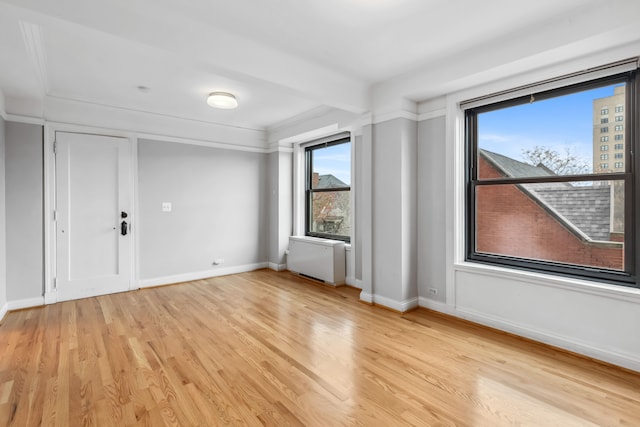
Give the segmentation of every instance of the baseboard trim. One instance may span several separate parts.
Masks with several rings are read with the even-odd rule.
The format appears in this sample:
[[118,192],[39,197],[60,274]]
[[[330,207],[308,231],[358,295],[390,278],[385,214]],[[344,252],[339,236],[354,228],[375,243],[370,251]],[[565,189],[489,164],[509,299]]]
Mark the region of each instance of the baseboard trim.
[[419,299],[416,297],[409,299],[401,301],[394,300],[390,298],[374,294],[370,294],[365,292],[361,292],[360,296],[360,300],[365,303],[377,305],[400,313],[404,313],[411,310],[416,309],[419,305]]
[[44,299],[44,303],[48,305],[48,304],[52,304],[57,303],[57,292],[55,291],[51,291],[49,292],[45,292]]
[[269,267],[269,262],[264,262],[262,263],[258,263],[241,265],[197,272],[174,275],[140,280],[138,284],[140,288],[144,288],[167,285],[209,278],[252,271]]
[[[354,276],[346,276],[345,279],[345,284],[352,286],[357,287],[357,282]],[[361,289],[363,288],[358,288]]]
[[35,307],[41,306],[45,304],[44,296],[39,297],[32,298],[10,301],[7,302],[8,309],[9,311]]
[[287,268],[286,264],[280,264],[269,262],[268,268],[275,271],[279,272],[281,271],[285,271]]
[[558,335],[528,327],[511,322],[504,319],[467,309],[458,308],[420,296],[418,305],[438,312],[509,333],[539,342],[590,358],[598,360],[638,372],[640,372],[640,358],[632,354],[617,352],[595,347],[589,344]]
[[2,322],[4,318],[8,311],[8,303],[5,303],[0,309],[0,322]]

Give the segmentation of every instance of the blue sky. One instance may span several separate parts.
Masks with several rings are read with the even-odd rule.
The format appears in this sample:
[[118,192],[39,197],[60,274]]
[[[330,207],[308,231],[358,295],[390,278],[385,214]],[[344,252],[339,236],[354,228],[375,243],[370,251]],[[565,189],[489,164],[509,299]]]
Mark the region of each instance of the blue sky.
[[[614,95],[614,85],[604,87],[514,107],[479,114],[478,121],[479,147],[491,151],[508,156],[517,160],[522,160],[522,149],[531,149],[537,145],[552,148],[563,154],[568,147],[573,154],[583,157],[587,164],[592,165],[593,145],[592,141],[593,123],[593,99]],[[609,118],[613,118],[613,111],[611,107]],[[611,120],[609,127],[615,126]]]
[[350,152],[351,148],[351,143],[344,143],[317,150],[314,151],[313,165],[314,171],[319,173],[321,175],[332,174],[346,184],[351,185],[351,175],[350,170],[351,160],[351,156]]

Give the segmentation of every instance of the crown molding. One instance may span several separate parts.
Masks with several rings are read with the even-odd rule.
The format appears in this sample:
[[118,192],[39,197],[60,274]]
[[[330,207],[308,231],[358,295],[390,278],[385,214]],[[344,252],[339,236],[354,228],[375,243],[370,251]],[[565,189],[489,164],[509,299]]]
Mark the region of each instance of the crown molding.
[[6,121],[38,125],[44,126],[45,120],[41,118],[29,116],[20,115],[12,114],[3,115]]

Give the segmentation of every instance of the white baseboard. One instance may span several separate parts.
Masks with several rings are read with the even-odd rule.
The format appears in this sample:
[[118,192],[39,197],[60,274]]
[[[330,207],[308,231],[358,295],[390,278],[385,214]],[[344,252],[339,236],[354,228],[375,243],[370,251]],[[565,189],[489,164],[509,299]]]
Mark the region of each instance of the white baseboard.
[[8,311],[41,306],[45,304],[44,296],[39,297],[31,298],[12,301],[7,301]]
[[0,322],[3,320],[5,315],[7,314],[8,310],[8,303],[5,303],[0,309]]
[[139,287],[142,288],[166,285],[203,279],[207,278],[240,273],[247,272],[269,267],[269,262],[263,262],[222,268],[190,273],[181,274],[148,279],[143,279],[139,281]]
[[405,312],[415,308],[419,306],[419,301],[417,297],[412,298],[407,300],[399,301],[388,298],[383,296],[361,292],[360,296],[360,300],[364,302],[377,304],[400,312]]
[[55,291],[48,291],[50,292],[45,292],[44,299],[44,303],[47,304],[53,304],[57,302],[57,292]]
[[284,271],[287,269],[287,265],[285,264],[280,264],[269,262],[268,268],[275,271]]
[[[356,281],[355,277],[351,276],[346,276],[345,279],[345,283],[348,285],[352,286],[356,286]],[[360,289],[362,289],[361,287]]]
[[419,306],[473,322],[510,333],[573,352],[629,369],[640,372],[640,359],[636,355],[618,352],[595,347],[586,343],[576,341],[570,338],[558,335],[517,324],[504,319],[471,310],[458,308],[424,297],[419,297]]

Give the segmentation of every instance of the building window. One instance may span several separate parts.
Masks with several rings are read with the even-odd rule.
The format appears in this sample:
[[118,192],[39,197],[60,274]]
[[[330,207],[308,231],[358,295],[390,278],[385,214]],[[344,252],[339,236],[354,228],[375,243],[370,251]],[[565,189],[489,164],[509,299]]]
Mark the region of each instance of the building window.
[[618,140],[623,140],[624,136],[621,134],[616,134],[615,136],[615,140],[620,141]]
[[618,113],[623,112],[624,110],[623,106],[619,105],[621,106],[616,106],[615,108],[615,112]]
[[600,142],[608,142],[609,138],[608,136],[604,136],[600,137]]
[[340,240],[350,242],[351,232],[351,205],[350,201],[351,163],[351,147],[350,136],[338,140],[305,147],[306,165],[305,235]]
[[624,120],[624,116],[620,115],[616,115],[615,117],[615,121],[617,122],[622,121]]
[[601,119],[600,123],[603,124],[607,124],[608,122],[608,118],[601,118]]
[[615,131],[623,131],[624,126],[622,125],[615,125]]
[[624,158],[624,154],[622,153],[615,153],[614,157],[617,159],[621,159]]
[[618,143],[614,145],[614,148],[617,150],[621,150],[625,147],[623,146],[625,145]]
[[[640,287],[637,277],[635,248],[640,246],[640,233],[635,232],[633,212],[640,211],[634,187],[636,178],[631,168],[623,169],[624,162],[615,162],[615,169],[609,169],[608,156],[609,146],[597,144],[594,133],[600,133],[599,127],[594,125],[600,117],[593,117],[603,108],[597,104],[623,90],[635,93],[635,72],[537,93],[533,102],[530,95],[467,108],[465,112],[466,157],[466,261],[601,281],[628,286]],[[561,141],[582,141],[572,154]],[[627,104],[624,112],[633,118],[636,105]],[[542,143],[550,131],[557,142]],[[594,150],[602,151],[599,164]],[[568,119],[573,126],[566,126]]]
[[603,127],[600,129],[600,133],[607,133],[609,130],[609,128],[607,127]]
[[604,108],[600,110],[600,114],[602,115],[605,115],[609,113],[609,109],[608,108]]

